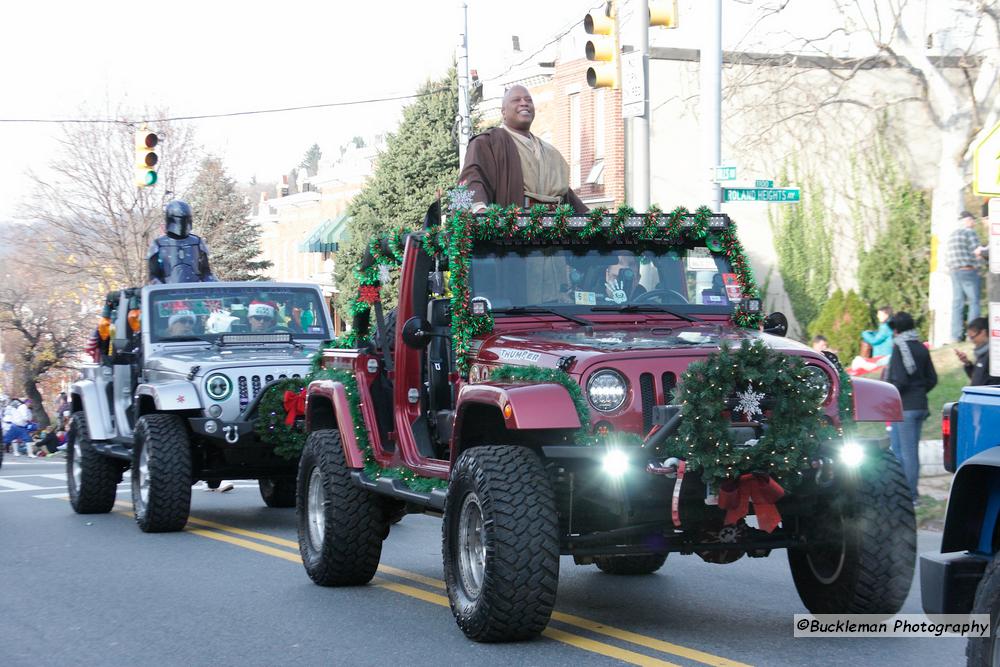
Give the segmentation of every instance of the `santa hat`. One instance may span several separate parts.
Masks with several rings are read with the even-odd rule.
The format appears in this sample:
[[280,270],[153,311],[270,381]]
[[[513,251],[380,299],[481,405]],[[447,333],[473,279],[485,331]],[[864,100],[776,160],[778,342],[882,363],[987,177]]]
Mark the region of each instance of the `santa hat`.
[[276,305],[271,302],[252,301],[249,305],[248,310],[248,317],[265,317],[273,320],[276,319]]
[[169,318],[168,322],[169,326],[173,326],[176,322],[187,319],[193,324],[195,319],[194,313],[190,310],[180,310],[173,313]]

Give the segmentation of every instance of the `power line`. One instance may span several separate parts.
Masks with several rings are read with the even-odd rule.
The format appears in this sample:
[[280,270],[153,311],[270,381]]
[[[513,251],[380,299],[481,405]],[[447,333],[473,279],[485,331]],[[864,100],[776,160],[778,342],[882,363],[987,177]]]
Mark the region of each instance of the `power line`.
[[29,118],[15,119],[0,118],[0,123],[40,123],[63,124],[73,123],[114,124],[134,125],[147,122],[168,122],[254,115],[325,108],[352,106],[367,104],[420,98],[448,90],[447,86],[412,94],[383,97],[290,107],[222,113],[133,120],[121,119],[33,119]]

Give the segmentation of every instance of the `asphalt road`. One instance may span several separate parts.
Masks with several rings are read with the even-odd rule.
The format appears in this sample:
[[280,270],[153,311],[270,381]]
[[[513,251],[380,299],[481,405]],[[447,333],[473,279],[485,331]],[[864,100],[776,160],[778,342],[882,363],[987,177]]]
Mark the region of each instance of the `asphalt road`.
[[[64,463],[6,457],[0,475],[0,665],[388,665],[602,665],[619,663],[697,665],[964,665],[963,638],[848,638],[794,639],[792,614],[805,612],[796,594],[783,551],[725,566],[706,564],[696,556],[671,556],[660,573],[645,577],[613,577],[563,558],[556,614],[545,635],[536,641],[501,646],[467,642],[453,621],[441,581],[440,520],[410,515],[393,528],[383,550],[381,571],[372,585],[358,588],[323,588],[310,583],[297,552],[294,510],[265,508],[254,483],[242,482],[229,494],[193,491],[192,519],[184,533],[144,535],[132,521],[127,485],[120,486],[117,511],[106,515],[75,515],[65,496]],[[917,577],[903,612],[920,613]],[[935,550],[941,535],[921,532],[919,550]]]

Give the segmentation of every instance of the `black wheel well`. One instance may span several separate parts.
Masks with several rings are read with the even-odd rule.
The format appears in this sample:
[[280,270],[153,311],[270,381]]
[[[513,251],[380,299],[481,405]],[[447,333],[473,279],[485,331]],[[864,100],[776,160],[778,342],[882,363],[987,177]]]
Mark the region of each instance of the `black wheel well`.
[[463,406],[461,416],[461,431],[455,439],[457,449],[452,456],[456,457],[469,448],[482,445],[512,445],[523,446],[535,449],[546,444],[566,444],[572,441],[573,432],[562,429],[543,429],[509,430],[498,407],[494,405],[476,403]]
[[311,396],[309,402],[309,409],[308,419],[310,426],[310,431],[329,429],[337,429],[338,427],[336,416],[333,406],[330,400],[323,396]]
[[156,412],[155,402],[152,396],[145,395],[140,395],[135,397],[136,411],[136,417],[137,417]]

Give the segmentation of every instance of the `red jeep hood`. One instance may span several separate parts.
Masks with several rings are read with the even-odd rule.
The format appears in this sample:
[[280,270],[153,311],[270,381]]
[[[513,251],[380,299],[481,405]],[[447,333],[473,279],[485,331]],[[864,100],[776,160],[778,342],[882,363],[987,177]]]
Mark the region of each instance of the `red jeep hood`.
[[810,351],[807,346],[788,339],[734,327],[692,323],[683,325],[663,326],[622,326],[564,329],[547,329],[501,333],[482,338],[477,350],[473,342],[474,362],[490,364],[505,364],[554,368],[562,357],[575,356],[577,368],[596,358],[621,357],[691,356],[703,357],[719,349],[721,342],[737,347],[743,339],[763,340],[770,348],[795,352]]

